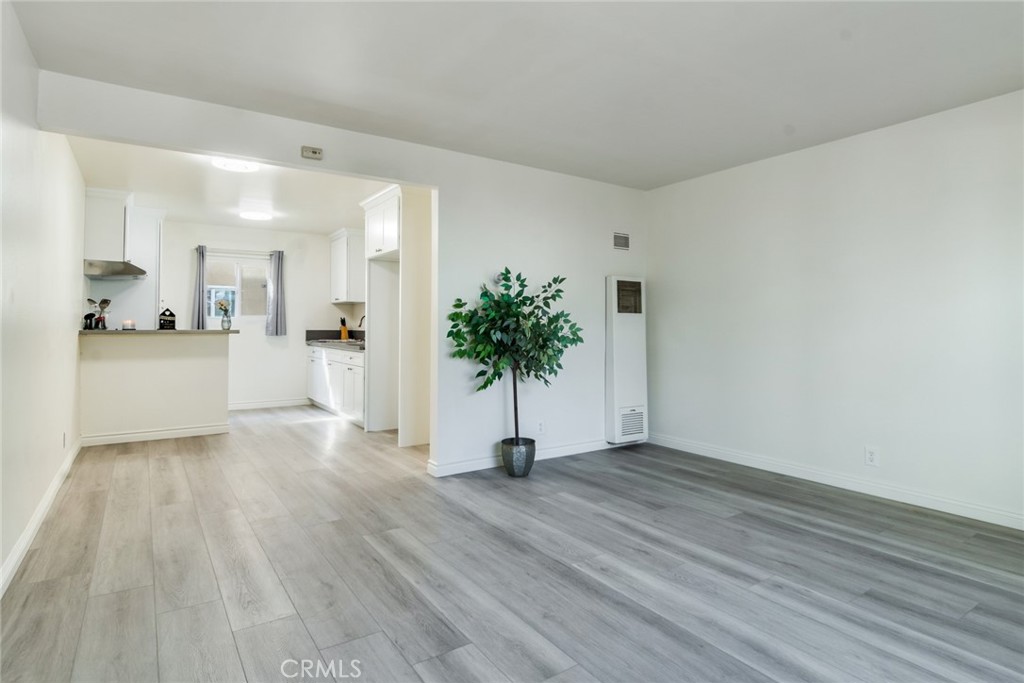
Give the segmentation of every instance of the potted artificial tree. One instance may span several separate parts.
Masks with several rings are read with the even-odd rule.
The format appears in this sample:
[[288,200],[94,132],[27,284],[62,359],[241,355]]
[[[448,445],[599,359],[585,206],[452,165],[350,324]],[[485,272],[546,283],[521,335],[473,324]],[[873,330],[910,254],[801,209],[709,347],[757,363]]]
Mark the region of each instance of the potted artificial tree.
[[482,284],[478,303],[474,308],[460,298],[453,303],[454,311],[448,316],[451,326],[447,336],[453,341],[453,357],[474,360],[484,367],[475,377],[482,380],[476,391],[482,391],[510,373],[512,381],[515,437],[501,440],[502,460],[508,475],[518,477],[527,476],[534,462],[536,445],[533,439],[519,437],[518,381],[530,378],[538,379],[547,386],[562,367],[561,358],[565,350],[582,342],[581,329],[565,311],[552,312],[552,303],[561,299],[564,293],[560,286],[566,279],[556,275],[535,294],[527,294],[527,281],[520,273],[513,276],[507,267],[496,278],[496,290]]

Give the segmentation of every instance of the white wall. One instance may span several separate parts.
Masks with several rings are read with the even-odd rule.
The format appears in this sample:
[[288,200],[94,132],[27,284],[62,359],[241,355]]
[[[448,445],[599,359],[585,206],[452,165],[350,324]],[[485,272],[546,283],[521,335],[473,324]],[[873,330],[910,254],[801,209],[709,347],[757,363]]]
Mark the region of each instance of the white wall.
[[229,337],[229,408],[238,409],[302,403],[306,400],[305,329],[333,329],[338,328],[339,308],[330,303],[330,244],[328,235],[282,231],[190,224],[165,221],[161,257],[161,307],[169,307],[176,315],[179,329],[189,329],[191,320],[196,267],[195,246],[204,244],[211,249],[255,250],[260,251],[284,250],[285,257],[285,294],[288,334],[282,338],[265,336],[265,316],[235,316],[231,325],[241,333]]
[[398,421],[398,445],[403,447],[428,443],[430,426],[430,348],[429,341],[431,306],[431,233],[432,221],[431,190],[405,187],[402,191],[401,220],[401,250],[399,306],[399,327],[401,338],[399,344]]
[[65,137],[38,131],[35,120],[37,68],[10,3],[4,2],[2,6],[2,200],[2,352],[2,458],[2,581],[4,588],[22,557],[77,450],[78,424],[77,349],[83,294],[82,259],[84,215],[84,185]]
[[[550,389],[529,385],[520,396],[524,435],[536,436],[536,423],[543,418],[547,426],[539,444],[539,457],[582,451],[603,446],[604,277],[609,274],[644,275],[646,221],[643,192],[400,141],[46,72],[40,78],[39,121],[49,130],[180,150],[216,152],[300,167],[355,174],[438,188],[437,300],[442,319],[455,297],[474,297],[480,284],[505,265],[521,271],[536,285],[557,273],[567,277],[565,305],[584,329],[585,344],[569,351],[564,358],[565,370]],[[475,366],[449,358],[443,322],[429,343],[435,344],[437,420],[431,439],[431,472],[443,474],[495,465],[498,441],[511,433],[510,388],[493,389],[483,394],[474,393]],[[611,233],[617,230],[634,234],[634,251],[627,253],[612,250]],[[301,144],[324,147],[324,161],[310,163],[299,158]]]
[[[666,445],[1005,524],[1021,526],[1024,455],[1022,443],[1022,186],[1022,94],[1016,93],[650,192],[653,213],[649,271],[649,347],[652,432]],[[864,466],[864,445],[880,448],[881,467]]]

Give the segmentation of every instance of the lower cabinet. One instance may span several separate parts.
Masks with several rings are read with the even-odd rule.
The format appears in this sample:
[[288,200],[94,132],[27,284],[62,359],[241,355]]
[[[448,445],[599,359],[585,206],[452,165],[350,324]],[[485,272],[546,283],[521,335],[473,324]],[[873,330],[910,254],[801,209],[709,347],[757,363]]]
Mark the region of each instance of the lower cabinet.
[[323,348],[311,348],[307,356],[307,381],[308,397],[321,407],[348,418],[359,425],[363,425],[364,384],[363,354]]
[[324,407],[329,407],[330,401],[329,385],[327,374],[327,361],[324,349],[311,348],[307,354],[307,395],[314,402]]
[[333,405],[334,411],[361,423],[363,418],[364,371],[362,367],[331,361],[329,365],[329,374],[332,391]]

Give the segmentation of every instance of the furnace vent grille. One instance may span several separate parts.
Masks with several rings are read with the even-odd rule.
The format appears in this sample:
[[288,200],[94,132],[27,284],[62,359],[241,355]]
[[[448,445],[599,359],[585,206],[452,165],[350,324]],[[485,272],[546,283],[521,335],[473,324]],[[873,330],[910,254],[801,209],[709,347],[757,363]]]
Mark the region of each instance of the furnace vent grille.
[[644,424],[644,412],[631,412],[620,415],[621,423],[621,432],[622,436],[631,436],[644,434],[645,429]]

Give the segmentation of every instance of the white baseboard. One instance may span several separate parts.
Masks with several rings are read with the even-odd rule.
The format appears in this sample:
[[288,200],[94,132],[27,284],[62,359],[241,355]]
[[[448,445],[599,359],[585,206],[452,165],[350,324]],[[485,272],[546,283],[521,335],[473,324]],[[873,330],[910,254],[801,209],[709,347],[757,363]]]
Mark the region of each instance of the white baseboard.
[[76,441],[65,455],[65,457],[25,528],[0,568],[0,597],[4,594],[17,571],[49,511],[56,497],[58,492],[81,448],[81,441]]
[[305,397],[300,399],[284,399],[261,401],[246,401],[231,403],[228,406],[229,411],[248,410],[269,408],[290,407],[303,406],[310,405],[311,401]]
[[[500,451],[491,456],[475,458],[451,463],[445,463],[440,465],[432,459],[428,461],[427,470],[432,476],[441,477],[502,466]],[[602,440],[537,449],[535,459],[537,461],[589,452],[614,447]]]
[[221,424],[201,425],[190,427],[160,430],[149,430],[129,432],[87,435],[82,435],[81,446],[91,446],[175,438],[179,438],[226,433],[229,431],[229,426],[226,422]]
[[669,448],[722,460],[854,491],[1017,529],[1024,529],[1024,515],[1018,512],[940,496],[896,485],[864,479],[848,475],[792,463],[761,455],[709,444],[663,435],[650,434],[649,442]]

